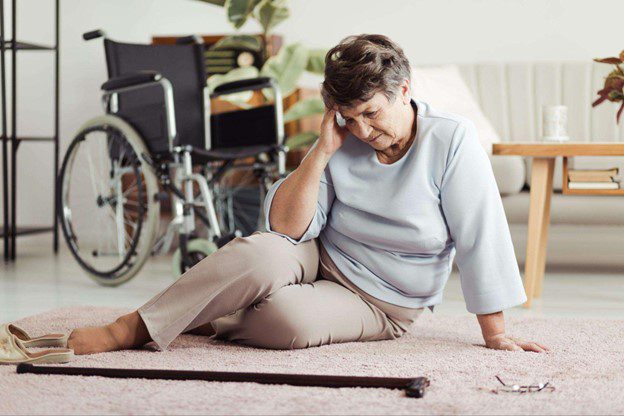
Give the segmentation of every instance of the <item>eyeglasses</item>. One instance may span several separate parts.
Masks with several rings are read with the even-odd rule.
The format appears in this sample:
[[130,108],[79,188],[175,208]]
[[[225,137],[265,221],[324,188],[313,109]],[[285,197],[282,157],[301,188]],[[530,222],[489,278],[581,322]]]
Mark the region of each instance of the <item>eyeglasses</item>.
[[551,391],[555,390],[555,386],[550,386],[550,382],[542,383],[535,385],[520,385],[516,384],[512,385],[508,385],[502,381],[502,380],[499,376],[495,376],[497,380],[501,383],[503,387],[500,387],[493,391],[496,393],[500,392],[509,393],[532,393],[539,392],[544,390]]

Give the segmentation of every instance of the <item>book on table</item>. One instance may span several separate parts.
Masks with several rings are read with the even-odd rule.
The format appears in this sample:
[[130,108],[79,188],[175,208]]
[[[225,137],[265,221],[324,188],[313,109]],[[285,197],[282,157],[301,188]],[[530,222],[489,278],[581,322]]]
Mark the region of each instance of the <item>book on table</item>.
[[572,169],[568,171],[568,189],[620,189],[619,167],[614,167],[609,169]]
[[593,169],[578,170],[572,169],[568,171],[568,180],[575,182],[613,182],[615,177],[619,172],[619,167],[614,168],[597,170]]
[[568,182],[568,189],[620,189],[619,183],[615,182],[579,182],[581,181],[575,182],[572,181]]

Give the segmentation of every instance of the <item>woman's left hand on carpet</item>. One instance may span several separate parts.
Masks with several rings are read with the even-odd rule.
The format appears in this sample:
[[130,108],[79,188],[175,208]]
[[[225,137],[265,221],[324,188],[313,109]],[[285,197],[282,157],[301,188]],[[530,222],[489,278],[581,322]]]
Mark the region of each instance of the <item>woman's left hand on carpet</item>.
[[520,351],[529,351],[541,353],[550,351],[550,349],[542,344],[530,341],[524,341],[516,338],[510,337],[504,334],[500,334],[486,339],[486,347],[499,350]]

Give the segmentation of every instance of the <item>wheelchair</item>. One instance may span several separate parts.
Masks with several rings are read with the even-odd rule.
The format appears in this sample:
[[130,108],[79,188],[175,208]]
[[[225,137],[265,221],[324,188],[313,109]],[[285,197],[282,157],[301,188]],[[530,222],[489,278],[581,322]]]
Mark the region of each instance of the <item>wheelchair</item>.
[[[103,38],[109,79],[101,86],[104,114],[82,124],[67,150],[58,175],[58,214],[63,236],[73,256],[90,277],[102,285],[115,286],[126,282],[138,273],[150,255],[168,252],[178,236],[178,244],[173,263],[174,274],[179,275],[237,236],[248,235],[264,226],[263,206],[265,194],[274,181],[285,176],[285,155],[282,98],[277,82],[270,78],[256,78],[232,82],[218,86],[211,94],[207,87],[203,45],[199,37],[182,38],[174,45],[129,44],[112,41],[100,30],[83,34],[85,40]],[[211,99],[229,94],[271,89],[274,101],[254,107],[211,114]],[[173,217],[162,233],[160,210],[168,203]]]

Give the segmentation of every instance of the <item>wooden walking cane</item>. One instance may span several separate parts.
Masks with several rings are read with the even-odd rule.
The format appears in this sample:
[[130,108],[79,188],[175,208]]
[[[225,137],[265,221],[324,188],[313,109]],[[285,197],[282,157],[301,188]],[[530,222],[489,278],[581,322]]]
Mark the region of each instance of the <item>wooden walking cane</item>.
[[97,368],[68,367],[56,366],[35,366],[31,364],[22,363],[17,366],[17,374],[24,374],[71,375],[108,377],[115,378],[134,378],[180,380],[196,380],[230,382],[252,382],[266,384],[284,384],[302,386],[333,387],[351,387],[404,389],[407,396],[417,398],[424,397],[426,387],[430,384],[426,377],[406,378],[321,375],[261,373],[200,371],[178,370]]

